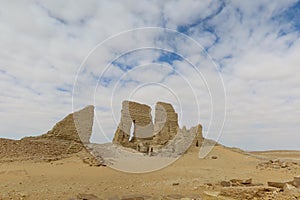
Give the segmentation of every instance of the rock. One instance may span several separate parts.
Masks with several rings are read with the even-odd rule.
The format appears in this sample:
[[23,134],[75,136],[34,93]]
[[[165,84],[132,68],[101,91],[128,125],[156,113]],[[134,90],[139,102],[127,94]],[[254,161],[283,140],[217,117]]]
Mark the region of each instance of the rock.
[[241,186],[250,186],[254,185],[252,183],[252,179],[250,178],[248,179],[232,179],[229,181],[221,181],[220,184],[222,187],[227,187],[234,186],[232,187]]
[[218,159],[218,157],[216,156],[211,156],[211,159]]
[[172,184],[174,186],[178,186],[180,184],[177,182]]
[[88,157],[86,157],[82,159],[83,163],[88,164],[90,164],[90,158]]
[[[199,125],[197,126],[192,127],[188,130],[180,129],[179,127],[178,132],[173,139],[169,140],[169,141],[165,146],[161,146],[161,148],[157,151],[157,155],[171,157],[177,157],[184,154],[186,152],[190,150],[190,151],[194,151],[196,147],[193,145],[193,141],[195,144],[195,139],[197,139],[197,135],[202,138],[202,129],[197,128],[203,126]],[[203,144],[200,141],[201,145]]]
[[82,159],[83,163],[88,164],[90,166],[95,166],[97,167],[102,166],[106,166],[104,162],[104,160],[99,160],[102,158],[97,158],[90,156],[92,157],[86,157]]
[[295,165],[296,162],[283,161],[276,159],[272,160],[267,161],[269,162],[265,162],[259,163],[257,167],[261,169],[281,169],[290,170],[288,171],[295,169],[297,169],[299,167],[296,163]]
[[295,189],[296,187],[290,184],[286,183],[285,182],[283,189],[285,191],[289,191]]
[[232,184],[228,181],[221,181],[220,184],[222,187],[230,187],[231,185]]
[[97,195],[91,194],[81,194],[77,195],[77,200],[99,200],[101,199],[96,196]]
[[293,181],[293,185],[298,188],[300,188],[300,175],[296,176],[295,176]]
[[144,198],[139,196],[137,197],[131,197],[121,198],[121,200],[144,200]]
[[181,196],[183,195],[177,194],[172,194],[170,195],[165,196],[164,195],[163,200],[178,200],[185,197]]
[[203,193],[208,196],[214,197],[218,197],[220,193],[219,191],[204,191]]
[[202,199],[199,195],[193,194],[195,195],[188,195],[185,197],[180,200],[184,199],[197,200],[202,200]]
[[28,193],[24,192],[20,192],[19,195],[20,197],[24,198],[28,196]]
[[151,199],[151,197],[146,195],[127,195],[129,196],[124,196],[120,199],[123,200],[146,200]]
[[184,197],[179,200],[201,200],[201,198],[197,197]]
[[268,186],[273,187],[274,187],[282,189],[284,188],[285,184],[289,184],[290,182],[291,181],[279,182],[272,182],[271,181],[267,182]]
[[244,180],[240,179],[231,179],[230,182],[232,186],[238,186],[247,185],[251,185],[252,183],[252,179],[250,178],[248,179],[242,179]]
[[287,163],[283,162],[281,165],[281,168],[287,168],[288,167]]
[[259,199],[272,199],[273,195],[278,192],[279,189],[271,187],[251,186],[249,187],[226,187],[221,189],[220,194],[221,196],[230,197],[234,199],[240,199],[251,200],[256,198]]

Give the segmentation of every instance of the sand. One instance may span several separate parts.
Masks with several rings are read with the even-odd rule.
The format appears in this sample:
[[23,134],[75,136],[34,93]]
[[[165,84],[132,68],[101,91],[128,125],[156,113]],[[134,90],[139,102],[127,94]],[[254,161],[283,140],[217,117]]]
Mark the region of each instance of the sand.
[[242,153],[220,146],[215,146],[208,156],[204,159],[198,159],[198,149],[193,149],[172,164],[160,170],[148,173],[137,174],[120,172],[109,167],[101,167],[90,166],[82,162],[85,153],[81,152],[59,160],[50,162],[29,160],[22,161],[2,162],[0,165],[0,199],[62,199],[75,199],[80,194],[93,194],[102,199],[107,199],[115,197],[115,199],[121,199],[128,195],[137,195],[139,194],[151,196],[152,199],[159,199],[164,196],[177,194],[186,195],[196,195],[204,199],[235,199],[230,197],[218,196],[220,189],[218,183],[225,180],[235,179],[245,179],[252,178],[252,182],[255,184],[266,186],[267,181],[280,181],[291,180],[295,176],[300,174],[300,166],[296,165],[291,170],[287,167],[278,169],[257,167],[260,163],[267,162],[269,158],[275,158],[285,160],[292,160],[299,161],[300,155],[300,151],[286,151],[282,154],[280,151],[262,152],[247,153]]

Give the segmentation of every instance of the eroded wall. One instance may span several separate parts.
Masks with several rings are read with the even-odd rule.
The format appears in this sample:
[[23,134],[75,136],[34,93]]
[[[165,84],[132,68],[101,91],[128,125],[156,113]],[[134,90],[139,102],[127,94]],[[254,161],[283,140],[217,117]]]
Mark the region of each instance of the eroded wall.
[[[147,105],[129,101],[124,101],[122,104],[121,117],[120,122],[116,131],[113,141],[113,143],[117,143],[126,146],[132,146],[139,141],[144,140],[148,140],[152,139],[153,135],[154,126],[152,120],[151,111],[151,107]],[[133,132],[133,136],[130,140],[130,136],[131,131]]]

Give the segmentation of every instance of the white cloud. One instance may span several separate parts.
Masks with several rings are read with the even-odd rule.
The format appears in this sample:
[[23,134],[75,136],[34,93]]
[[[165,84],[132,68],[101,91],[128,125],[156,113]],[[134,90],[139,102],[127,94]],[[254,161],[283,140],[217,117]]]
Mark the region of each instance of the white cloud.
[[201,19],[203,19],[211,14],[216,11],[219,5],[219,1],[204,0],[204,1],[187,0],[185,1],[171,1],[167,4],[165,5],[164,10],[165,18],[167,22],[168,27],[175,29],[179,26],[184,25],[188,25],[192,24]]
[[[287,148],[299,149],[296,132],[299,128],[300,87],[299,54],[300,49],[299,30],[292,29],[294,22],[286,22],[276,18],[297,1],[208,1],[113,1],[91,1],[84,1],[45,1],[38,3],[34,1],[9,1],[1,2],[0,13],[0,87],[1,91],[0,108],[0,137],[19,138],[23,136],[40,134],[45,132],[56,122],[72,110],[72,87],[80,64],[93,47],[107,38],[120,32],[144,26],[164,26],[172,29],[183,28],[186,33],[203,46],[217,63],[225,84],[227,99],[227,122],[221,139],[225,144],[250,149]],[[178,53],[197,65],[204,75],[211,90],[221,90],[216,70],[203,52],[189,40],[174,34],[162,34],[151,28],[138,33],[126,34],[113,40],[103,49],[97,49],[89,58],[79,79],[75,95],[75,108],[79,109],[83,106],[94,102],[95,85],[106,64],[119,54],[141,46],[158,47]],[[125,79],[137,81],[128,83],[126,88],[118,87],[113,102],[114,112],[118,115],[120,107],[120,101],[125,98],[141,83],[153,81],[160,81],[175,92],[180,98],[184,110],[182,122],[191,126],[194,122],[201,121],[207,129],[211,115],[211,100],[204,81],[184,60],[175,60],[171,64],[164,62],[163,65],[173,66],[178,72],[189,80],[190,86],[176,74],[170,74],[171,68],[148,68],[132,71]],[[141,65],[159,61],[162,51],[155,49],[143,49],[132,52],[117,61],[132,65]],[[135,93],[134,99],[152,104],[157,100],[163,99],[173,101],[179,113],[179,105],[171,94],[154,85],[146,87],[146,93],[141,89]],[[110,105],[113,85],[124,72],[119,67],[113,66],[105,74],[108,82],[112,79],[111,85],[98,88],[96,98],[98,104]],[[111,116],[111,111],[103,109],[100,116],[106,132],[111,136],[115,125]],[[196,90],[200,111],[200,120],[196,114],[191,86]],[[221,112],[223,101],[219,93],[215,92],[214,108]],[[212,130],[210,137],[218,137]]]

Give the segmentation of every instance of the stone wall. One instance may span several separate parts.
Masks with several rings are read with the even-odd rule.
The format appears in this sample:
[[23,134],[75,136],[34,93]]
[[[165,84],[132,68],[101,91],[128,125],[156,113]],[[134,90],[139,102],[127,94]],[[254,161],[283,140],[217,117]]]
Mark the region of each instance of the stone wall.
[[[157,102],[155,108],[155,120],[154,125],[152,121],[151,111],[151,107],[147,105],[129,101],[124,101],[122,104],[121,117],[120,122],[114,136],[113,143],[117,144],[121,144],[122,146],[134,148],[138,151],[143,152],[150,152],[168,143],[168,141],[172,140],[177,133],[179,129],[178,122],[178,116],[171,104],[162,102]],[[130,132],[133,131],[133,136],[134,137],[130,138]]]
[[[129,101],[123,101],[122,106],[120,123],[119,124],[112,143],[117,143],[126,146],[136,146],[137,142],[144,140],[148,140],[152,139],[153,135],[154,126],[153,125],[151,113],[151,107],[147,105]],[[130,140],[131,130],[133,132],[133,136]]]
[[200,147],[202,145],[204,138],[202,132],[202,125],[198,124],[200,125],[198,125],[195,127],[193,127],[195,133],[195,137],[192,144],[192,147]]
[[53,137],[58,139],[67,140],[80,143],[88,143],[92,133],[92,129],[94,117],[94,106],[88,106],[78,111],[70,114],[67,116],[62,120],[56,124],[55,125],[52,129],[45,134],[39,137],[49,138]]
[[154,132],[155,136],[154,137],[154,141],[155,143],[160,145],[164,145],[176,135],[178,131],[178,116],[173,107],[171,104],[162,102],[157,102],[155,108],[155,128]]
[[[54,127],[46,133],[40,136],[23,138],[21,141],[25,143],[28,142],[32,143],[32,146],[36,146],[42,153],[47,154],[52,154],[59,155],[65,153],[69,154],[70,153],[76,153],[80,151],[84,148],[84,144],[90,143],[90,139],[92,132],[93,123],[94,117],[94,106],[88,106],[78,111],[68,115],[63,119],[54,125]],[[39,152],[33,152],[30,150],[32,154],[36,154]],[[37,148],[31,148],[34,150]]]

